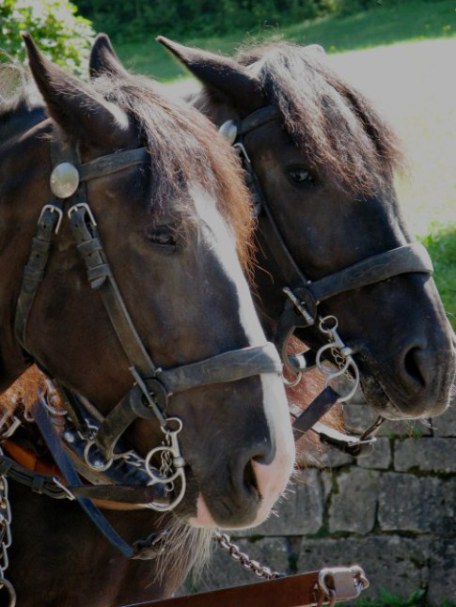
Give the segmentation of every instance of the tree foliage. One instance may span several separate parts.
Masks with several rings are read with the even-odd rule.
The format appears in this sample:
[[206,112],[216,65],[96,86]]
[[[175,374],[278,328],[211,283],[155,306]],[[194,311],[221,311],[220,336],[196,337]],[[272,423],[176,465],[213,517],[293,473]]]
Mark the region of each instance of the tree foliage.
[[97,27],[118,38],[131,39],[137,36],[160,34],[183,36],[225,34],[234,30],[246,30],[259,26],[281,24],[317,17],[333,11],[339,0],[219,0],[215,2],[211,0],[136,0],[114,3],[110,0],[74,0],[82,13],[92,19]]
[[21,36],[21,31],[28,31],[39,44],[41,50],[51,59],[57,63],[77,73],[81,73],[87,61],[94,32],[88,19],[77,15],[77,7],[67,0],[0,0],[0,48],[3,52],[0,59],[16,58],[23,61],[25,57],[25,51]]

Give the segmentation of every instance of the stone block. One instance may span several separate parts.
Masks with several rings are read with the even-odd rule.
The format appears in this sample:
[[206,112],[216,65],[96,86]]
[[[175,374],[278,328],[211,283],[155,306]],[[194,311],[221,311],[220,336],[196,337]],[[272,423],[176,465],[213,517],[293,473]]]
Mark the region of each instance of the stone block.
[[[427,419],[419,420],[405,420],[385,421],[378,430],[377,435],[390,438],[401,437],[428,436],[432,435],[432,426]],[[374,423],[378,416],[378,413],[368,406],[364,406],[359,404],[346,404],[344,407],[344,419],[347,427],[347,431],[351,430],[358,433],[362,433],[370,426]]]
[[324,447],[325,451],[320,455],[320,459],[319,463],[321,468],[337,468],[342,467],[353,464],[355,462],[355,458],[349,454],[327,444],[325,444]]
[[430,554],[430,562],[429,587],[427,595],[427,600],[430,607],[440,607],[446,602],[456,606],[456,577],[455,573],[456,565],[456,545],[453,541],[440,538],[435,540],[431,543]]
[[338,493],[332,495],[329,513],[329,526],[330,532],[344,531],[365,534],[369,533],[374,528],[378,489],[378,472],[353,467],[349,473],[342,473],[337,477]]
[[378,415],[372,408],[366,405],[350,403],[344,404],[343,411],[344,421],[348,431],[361,434],[374,422]]
[[287,491],[285,495],[274,508],[274,512],[265,523],[251,530],[250,534],[254,536],[288,536],[314,534],[318,532],[322,526],[324,509],[324,493],[319,471],[315,469],[306,469],[295,472],[294,483]]
[[450,405],[446,412],[440,416],[432,419],[432,423],[433,431],[435,436],[450,437],[456,437],[456,392],[453,397]]
[[324,497],[326,503],[328,499],[333,490],[334,481],[335,477],[335,473],[330,470],[324,470],[320,472],[320,477],[322,481],[323,485]]
[[401,441],[395,441],[394,452],[394,468],[398,471],[406,471],[414,469],[427,472],[448,473],[456,472],[456,438],[430,437],[416,438],[405,439]]
[[[396,596],[406,598],[413,592],[420,588],[426,588],[429,576],[428,562],[430,540],[423,538],[412,539],[395,536],[372,536],[364,538],[318,539],[312,539],[303,538],[299,555],[298,564],[299,571],[305,571],[318,569],[329,566],[349,566],[357,563],[363,568],[370,583],[370,587],[361,594],[363,598],[379,599],[381,590],[386,590]],[[358,601],[353,601],[353,607],[358,606]]]
[[411,474],[387,472],[380,475],[378,502],[378,521],[382,530],[421,533],[435,533],[456,536],[456,526],[454,521],[456,506],[456,477],[448,480],[444,480],[434,477],[417,477]]
[[392,456],[390,442],[388,438],[379,436],[369,449],[364,453],[357,457],[357,462],[358,466],[363,468],[385,470],[391,467],[392,460]]
[[389,438],[412,437],[432,436],[432,426],[428,419],[417,419],[415,420],[398,420],[392,421],[388,420],[383,423],[378,432],[378,436],[385,436]]

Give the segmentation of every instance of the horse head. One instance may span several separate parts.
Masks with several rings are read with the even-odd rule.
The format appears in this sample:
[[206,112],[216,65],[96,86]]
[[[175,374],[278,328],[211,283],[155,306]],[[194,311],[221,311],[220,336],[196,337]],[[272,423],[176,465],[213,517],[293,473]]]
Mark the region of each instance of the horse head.
[[[111,72],[87,85],[48,61],[26,35],[30,69],[43,100],[34,105],[33,119],[29,119],[32,104],[24,97],[10,108],[0,108],[6,118],[23,113],[22,125],[1,142],[1,213],[5,234],[14,235],[3,241],[1,278],[3,333],[1,348],[2,382],[4,390],[33,360],[62,387],[90,405],[98,432],[90,446],[115,459],[123,441],[147,463],[147,469],[172,496],[177,494],[176,512],[195,526],[249,527],[264,520],[288,481],[294,453],[277,353],[267,342],[257,317],[243,270],[248,266],[251,222],[249,200],[238,169],[216,131],[196,109],[177,107],[159,94],[151,81],[134,77],[113,62]],[[185,471],[169,479],[166,466]]]
[[[400,213],[392,176],[402,160],[395,136],[364,96],[339,77],[331,68],[321,48],[278,44],[246,50],[235,59],[181,45],[162,37],[157,38],[203,83],[203,91],[192,98],[192,102],[215,122],[238,149],[258,203],[259,266],[256,273],[262,317],[269,336],[278,330],[280,346],[290,329],[298,327],[296,335],[312,347],[321,348],[331,331],[337,329],[342,350],[350,355],[359,370],[365,398],[384,417],[394,419],[434,416],[447,408],[455,367],[453,334],[431,274],[431,263],[421,245],[414,244]],[[320,324],[318,319],[329,318],[330,325]],[[284,316],[292,317],[287,328]]]

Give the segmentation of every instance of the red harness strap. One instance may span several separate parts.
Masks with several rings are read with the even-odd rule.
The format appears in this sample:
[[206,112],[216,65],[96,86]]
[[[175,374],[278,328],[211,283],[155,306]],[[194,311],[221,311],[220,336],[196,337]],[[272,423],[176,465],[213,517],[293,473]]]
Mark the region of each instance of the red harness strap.
[[21,446],[9,439],[8,439],[3,442],[2,447],[7,454],[19,464],[32,471],[38,473],[56,477],[63,482],[63,478],[59,469],[56,465],[41,458],[32,451]]
[[324,605],[333,606],[340,602],[346,601],[357,598],[362,590],[368,586],[368,582],[361,568],[355,565],[354,567],[335,567],[257,583],[168,599],[136,604],[124,607],[272,607],[320,607]]

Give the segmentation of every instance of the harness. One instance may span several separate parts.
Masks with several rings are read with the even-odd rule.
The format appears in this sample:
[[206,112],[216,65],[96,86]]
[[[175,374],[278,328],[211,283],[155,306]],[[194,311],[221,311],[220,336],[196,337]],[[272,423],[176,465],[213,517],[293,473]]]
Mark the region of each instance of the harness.
[[[97,223],[89,204],[85,185],[87,181],[143,165],[150,153],[144,147],[110,154],[82,164],[77,147],[69,145],[58,131],[54,131],[51,149],[53,168],[50,178],[52,198],[41,210],[27,263],[25,267],[15,317],[16,335],[24,350],[33,358],[27,347],[27,323],[36,295],[44,276],[53,241],[58,235],[62,220],[67,216],[76,247],[84,262],[90,287],[99,293],[119,341],[128,360],[133,386],[105,418],[83,397],[71,391],[55,380],[47,394],[41,394],[33,410],[33,417],[63,477],[65,485],[54,476],[44,475],[38,476],[5,456],[0,457],[0,469],[3,474],[52,496],[76,499],[107,539],[128,558],[151,558],[155,533],[150,542],[138,541],[132,547],[118,535],[91,500],[100,499],[134,504],[159,512],[173,510],[183,498],[186,490],[185,461],[181,452],[178,436],[182,429],[182,420],[167,415],[166,409],[170,395],[199,386],[235,381],[264,373],[281,373],[281,362],[272,343],[224,352],[207,359],[168,369],[162,369],[155,365],[136,330],[113,275],[97,229]],[[143,458],[123,444],[123,433],[137,418],[158,421],[163,437],[162,443],[154,448]],[[63,412],[54,407],[48,396],[56,389],[64,406]],[[89,486],[81,480],[81,476],[93,484]]]
[[[374,435],[384,419],[380,416],[360,437],[342,434],[327,427],[318,420],[335,404],[347,401],[354,395],[359,384],[360,373],[351,348],[345,344],[338,332],[338,320],[333,316],[320,317],[317,306],[336,295],[377,283],[402,274],[419,272],[431,275],[433,271],[432,263],[426,248],[419,243],[410,243],[366,258],[341,270],[314,281],[305,276],[289,248],[274,218],[274,214],[260,185],[245,144],[244,137],[253,131],[281,118],[279,111],[272,104],[256,110],[240,121],[229,120],[221,125],[220,132],[233,146],[239,156],[246,173],[246,182],[253,195],[258,225],[257,233],[260,250],[277,265],[282,279],[286,298],[282,313],[278,320],[274,341],[280,353],[285,368],[297,378],[291,385],[297,385],[303,372],[315,366],[325,375],[325,388],[303,412],[296,416],[293,425],[295,438],[312,428],[324,442],[328,442],[354,455],[359,455],[363,445],[375,440]],[[327,342],[316,351],[310,350],[299,356],[288,355],[287,350],[289,339],[297,328],[306,328],[315,326]],[[329,385],[330,381],[343,375],[350,375],[353,380],[353,387],[343,397]],[[332,358],[338,368],[334,370],[323,363]]]

